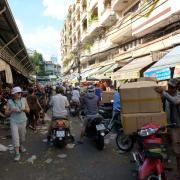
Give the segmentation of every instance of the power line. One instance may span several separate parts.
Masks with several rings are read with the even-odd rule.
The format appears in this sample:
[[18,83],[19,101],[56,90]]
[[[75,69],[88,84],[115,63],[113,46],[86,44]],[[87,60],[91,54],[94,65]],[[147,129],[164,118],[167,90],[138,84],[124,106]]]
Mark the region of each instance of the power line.
[[[98,54],[101,53],[107,52],[114,49],[118,48],[124,44],[119,44],[121,45],[118,45],[114,47],[107,49],[106,50],[95,53],[88,56],[81,56],[84,57],[90,57]],[[104,37],[106,38],[113,34],[114,34],[119,31],[123,29],[133,23],[142,18],[141,15],[139,18],[135,19],[135,20],[130,22],[129,24],[125,26],[110,34],[109,34],[106,36]],[[161,6],[166,2],[169,0],[167,0],[165,1],[159,5],[154,9],[156,9]],[[140,14],[136,15],[133,17],[133,18],[139,15]],[[124,24],[129,21],[129,20],[124,23]],[[115,29],[118,27],[114,28]]]
[[[132,20],[133,19],[138,16],[140,15],[140,13],[135,15],[131,18],[131,20],[130,20],[125,21],[119,25],[119,26],[112,29],[112,32],[115,29],[117,29],[117,30],[109,34],[108,34],[104,37],[106,38],[125,28],[131,24],[144,17],[140,16],[141,17],[137,18],[133,21]],[[98,52],[87,56],[80,56],[83,57],[88,57],[95,56],[95,55],[107,52],[120,47],[124,44],[119,44],[121,45],[118,45],[114,47],[99,52],[99,48],[98,47]],[[147,5],[145,2],[140,8],[142,7],[141,12],[141,13],[146,11],[149,7],[156,4],[157,3],[156,1],[152,3],[150,1]],[[164,2],[154,8],[154,10],[166,3],[169,0],[165,0]],[[130,23],[123,27],[120,26],[122,26],[128,22],[130,21]],[[120,27],[122,28],[118,29],[116,28]],[[142,6],[145,4],[146,4],[146,6]],[[83,43],[80,44],[83,45]]]
[[[105,37],[107,37],[113,34],[114,34],[120,30],[123,29],[133,23],[142,18],[144,17],[140,16],[140,17],[134,20],[135,21],[128,20],[124,22],[121,24],[120,25],[120,26],[116,27],[113,29],[112,28],[112,32],[115,28],[116,29],[118,29],[117,30],[116,31],[109,34],[107,34],[109,35]],[[150,5],[145,7],[147,8],[143,9],[143,12],[149,8],[150,6],[155,5],[155,2],[152,4],[149,3],[148,5]],[[168,0],[165,0],[164,2],[154,8],[154,10],[166,3]],[[132,21],[130,23],[123,27],[119,29],[116,28],[118,28],[118,27],[122,26],[122,25],[127,23],[128,21]],[[133,19],[138,16],[140,15],[140,13],[135,15],[130,19]]]
[[[144,10],[144,11],[148,9],[151,5],[154,5],[155,4],[155,2],[151,3],[151,2],[147,3],[147,4],[146,3],[143,3],[139,8],[142,8],[142,10]],[[68,44],[68,45],[67,44],[63,45],[63,47],[77,47],[77,45],[70,45]],[[126,22],[128,22],[129,20],[123,22],[123,23],[120,24],[118,27],[115,27],[114,29],[112,29],[112,32],[113,30],[123,25],[123,24],[126,24]],[[133,18],[137,16],[140,14],[133,16]],[[86,44],[86,43],[81,43],[81,45]],[[146,4],[146,6],[143,7],[144,4]],[[122,28],[125,28],[126,26]],[[168,0],[166,0],[167,2]],[[143,9],[144,7],[145,9]],[[150,6],[147,5],[150,5]],[[143,8],[142,7],[143,7]],[[129,24],[128,24],[129,25]]]

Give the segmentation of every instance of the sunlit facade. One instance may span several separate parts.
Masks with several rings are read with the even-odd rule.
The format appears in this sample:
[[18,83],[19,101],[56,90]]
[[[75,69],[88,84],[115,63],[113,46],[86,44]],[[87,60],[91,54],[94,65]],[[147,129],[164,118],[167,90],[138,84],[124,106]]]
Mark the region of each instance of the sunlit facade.
[[[180,6],[175,6],[178,4],[177,0],[140,0],[94,0],[79,0],[81,1],[76,1],[74,5],[70,6],[68,15],[65,21],[63,32],[61,38],[63,42],[61,48],[63,62],[66,62],[66,56],[71,56],[68,65],[64,66],[64,74],[75,72],[77,72],[77,51],[80,55],[81,75],[88,70],[100,67],[103,67],[109,64],[118,63],[118,65],[127,63],[136,58],[147,55],[152,56],[153,61],[157,61],[172,47],[176,44],[180,43],[180,36],[179,32],[180,28],[179,24],[180,18],[179,14],[180,12]],[[68,30],[70,36],[65,36]],[[67,24],[72,24],[67,27]],[[67,44],[71,46],[64,46]]]

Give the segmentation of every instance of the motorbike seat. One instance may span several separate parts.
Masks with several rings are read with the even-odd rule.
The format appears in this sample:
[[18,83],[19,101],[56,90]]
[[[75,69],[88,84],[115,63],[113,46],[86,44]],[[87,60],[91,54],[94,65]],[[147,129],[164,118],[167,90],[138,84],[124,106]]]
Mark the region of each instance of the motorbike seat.
[[112,111],[112,107],[107,107],[102,106],[98,109],[102,110],[107,111]]
[[60,120],[60,119],[64,120],[68,120],[68,118],[64,116],[59,116],[61,117],[54,117],[51,119],[56,120]]
[[102,119],[102,116],[100,114],[97,114],[93,115],[86,115],[87,120],[89,121],[90,120],[91,121],[95,119]]

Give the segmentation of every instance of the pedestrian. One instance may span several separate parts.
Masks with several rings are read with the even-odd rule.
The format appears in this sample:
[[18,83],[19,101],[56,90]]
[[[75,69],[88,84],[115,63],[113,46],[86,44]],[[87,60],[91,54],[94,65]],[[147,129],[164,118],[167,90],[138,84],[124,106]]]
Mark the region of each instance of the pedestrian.
[[165,100],[165,110],[167,113],[168,117],[168,121],[171,123],[176,123],[177,125],[177,127],[172,129],[171,132],[172,144],[174,153],[176,157],[177,167],[177,178],[179,178],[180,180],[180,92],[177,91],[177,82],[175,79],[171,79],[168,83],[168,90],[166,91],[164,91],[162,87],[159,87],[155,88],[156,91],[162,95]]
[[47,108],[47,103],[44,87],[42,86],[38,86],[37,91],[35,95],[36,95],[42,108],[42,110],[43,111],[39,112],[39,114],[41,118],[41,123],[44,124],[45,124],[44,118],[45,116],[45,112]]
[[6,114],[10,115],[10,123],[12,138],[13,144],[15,148],[15,156],[14,160],[17,161],[21,160],[20,159],[20,151],[23,152],[27,151],[26,150],[23,145],[24,141],[25,143],[26,130],[26,126],[27,120],[26,113],[30,112],[29,111],[29,107],[27,103],[26,99],[21,97],[22,89],[19,87],[14,87],[12,90],[12,99],[9,99],[8,102],[6,110]]
[[29,106],[30,110],[30,112],[28,114],[28,123],[27,127],[28,127],[34,130],[35,132],[36,130],[37,122],[39,118],[39,112],[42,111],[43,111],[43,110],[40,104],[38,99],[34,93],[34,89],[33,88],[29,88],[28,92],[29,92],[28,96],[27,97],[27,102]]

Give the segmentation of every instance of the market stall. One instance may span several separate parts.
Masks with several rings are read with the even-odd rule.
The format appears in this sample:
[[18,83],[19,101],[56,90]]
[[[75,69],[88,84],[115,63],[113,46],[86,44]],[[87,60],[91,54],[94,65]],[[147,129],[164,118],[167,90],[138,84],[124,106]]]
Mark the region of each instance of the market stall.
[[174,77],[175,78],[179,77],[180,75],[180,46],[175,46],[177,47],[172,48],[169,53],[168,52],[165,56],[152,66],[146,71],[144,72],[144,76],[147,77],[156,77],[156,78],[158,81],[167,80]]

